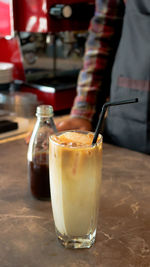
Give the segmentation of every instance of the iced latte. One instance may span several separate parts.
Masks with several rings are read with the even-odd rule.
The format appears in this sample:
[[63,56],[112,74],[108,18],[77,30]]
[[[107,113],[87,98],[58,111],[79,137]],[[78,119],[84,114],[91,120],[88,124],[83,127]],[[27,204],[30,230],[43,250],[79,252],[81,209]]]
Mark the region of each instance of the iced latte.
[[76,248],[82,248],[91,247],[95,240],[99,205],[101,181],[102,155],[102,137],[100,134],[96,145],[92,146],[93,133],[89,132],[71,131],[67,131],[50,137],[49,155],[50,165],[50,181],[51,195],[53,214],[57,236],[58,238],[65,247]]

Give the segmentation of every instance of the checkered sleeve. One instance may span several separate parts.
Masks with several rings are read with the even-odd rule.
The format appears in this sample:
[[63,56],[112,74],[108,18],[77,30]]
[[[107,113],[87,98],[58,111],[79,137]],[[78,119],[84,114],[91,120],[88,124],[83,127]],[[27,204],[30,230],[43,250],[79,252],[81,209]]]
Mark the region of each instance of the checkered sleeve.
[[77,92],[71,112],[71,116],[85,118],[91,121],[96,111],[96,101],[98,92],[102,89],[103,78],[113,52],[115,51],[120,38],[120,34],[118,34],[118,30],[122,24],[124,12],[124,4],[122,0],[96,0],[96,6],[95,13],[90,23],[89,29],[89,33],[86,44],[85,49],[85,53],[83,61],[83,67],[79,74],[77,88]]

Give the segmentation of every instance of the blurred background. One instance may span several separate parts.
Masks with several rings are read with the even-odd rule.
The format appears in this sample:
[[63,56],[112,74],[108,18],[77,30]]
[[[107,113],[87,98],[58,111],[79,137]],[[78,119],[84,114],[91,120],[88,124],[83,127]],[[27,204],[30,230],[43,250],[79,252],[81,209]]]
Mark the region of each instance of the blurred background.
[[[94,13],[94,0],[87,1],[83,0],[59,0],[21,0],[0,0],[0,16],[1,20],[0,29],[0,92],[0,101],[1,107],[8,103],[10,98],[11,106],[13,102],[12,93],[16,92],[17,101],[25,102],[25,98],[29,98],[30,103],[32,98],[34,103],[37,96],[37,101],[47,104],[53,105],[55,112],[68,110],[72,105],[75,94],[76,83],[79,71],[82,65],[82,58],[84,51],[84,46],[87,36],[87,31],[90,19]],[[17,109],[14,105],[11,109]],[[3,63],[12,63],[10,65]],[[34,95],[29,95],[29,93]]]
[[10,120],[21,118],[29,119],[35,116],[35,111],[38,104],[48,104],[53,106],[55,115],[63,114],[67,114],[72,106],[76,91],[76,85],[79,71],[82,65],[82,60],[87,33],[90,20],[94,13],[94,0],[29,0],[0,0],[0,93],[0,126],[6,118]]

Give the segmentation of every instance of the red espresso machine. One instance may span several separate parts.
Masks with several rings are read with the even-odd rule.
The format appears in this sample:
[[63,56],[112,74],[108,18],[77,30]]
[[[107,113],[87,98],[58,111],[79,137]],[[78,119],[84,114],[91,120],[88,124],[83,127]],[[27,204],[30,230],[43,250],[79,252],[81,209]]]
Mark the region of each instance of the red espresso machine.
[[[37,95],[38,100],[43,103],[52,105],[55,111],[65,110],[71,108],[76,92],[76,82],[78,73],[70,70],[63,72],[57,72],[57,58],[56,39],[58,34],[62,33],[84,31],[88,29],[90,20],[94,13],[94,0],[26,0],[0,0],[0,16],[1,20],[0,27],[0,62],[10,62],[14,64],[14,82],[21,92],[29,92]],[[35,34],[34,33],[50,34],[53,40],[52,60],[53,60],[51,75],[48,77],[40,79],[36,76],[36,81],[27,80],[23,62],[22,48],[20,43],[19,34],[22,32]]]

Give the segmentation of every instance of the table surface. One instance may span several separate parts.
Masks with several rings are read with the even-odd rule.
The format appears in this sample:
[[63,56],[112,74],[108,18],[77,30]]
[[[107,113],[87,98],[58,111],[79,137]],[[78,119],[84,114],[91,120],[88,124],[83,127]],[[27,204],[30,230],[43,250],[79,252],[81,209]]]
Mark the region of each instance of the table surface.
[[50,201],[40,201],[33,198],[28,187],[26,153],[27,155],[27,146],[23,139],[1,144],[0,145],[0,267],[55,267],[59,266],[70,267],[82,266],[86,267],[90,266],[111,267],[150,267],[150,210],[149,206],[150,200],[150,156],[132,151],[107,144],[104,144],[103,155],[103,175],[100,210],[96,242],[91,249],[72,250],[63,248],[58,242],[55,233]]

